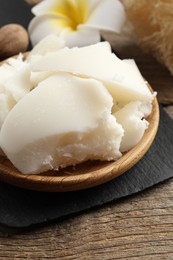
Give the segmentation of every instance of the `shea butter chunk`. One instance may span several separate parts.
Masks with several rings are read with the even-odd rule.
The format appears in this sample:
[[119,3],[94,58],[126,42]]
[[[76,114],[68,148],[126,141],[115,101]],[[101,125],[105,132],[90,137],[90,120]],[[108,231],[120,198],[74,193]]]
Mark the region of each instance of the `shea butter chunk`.
[[55,52],[49,53],[43,57],[32,62],[31,66],[33,71],[62,71],[74,74],[83,77],[94,78],[103,82],[114,99],[120,102],[140,101],[152,101],[153,97],[139,71],[135,70],[133,65],[132,65],[127,62],[120,60],[115,54],[111,52],[110,46],[108,42],[101,42],[94,45],[78,48],[79,47],[70,48],[72,49],[66,47]]
[[7,156],[19,171],[26,174],[32,174],[42,172],[51,169],[56,169],[70,165],[75,165],[86,160],[117,160],[121,155],[119,149],[124,130],[116,121],[115,117],[111,114],[111,110],[113,103],[111,96],[103,84],[94,79],[85,79],[76,77],[66,73],[58,73],[41,82],[38,86],[17,103],[13,109],[9,113],[2,127],[0,134],[0,145]]
[[27,64],[21,60],[20,54],[17,60],[12,58],[9,59],[7,64],[4,64],[0,66],[0,127],[1,129],[2,124],[6,117],[9,112],[17,102],[30,92],[32,84],[30,79],[31,73],[29,64]]
[[58,37],[58,36],[54,34],[50,34],[44,38],[32,49],[27,58],[27,61],[30,61],[33,56],[36,55],[44,56],[45,54],[56,51],[64,47],[64,41]]
[[125,152],[129,150],[137,144],[142,138],[146,129],[148,128],[149,124],[144,118],[145,114],[149,112],[149,108],[148,105],[146,110],[146,106],[142,103],[138,101],[134,102],[132,102],[126,105],[122,108],[113,114],[116,118],[118,123],[121,124],[124,130],[124,135],[122,139],[120,150],[121,152]]

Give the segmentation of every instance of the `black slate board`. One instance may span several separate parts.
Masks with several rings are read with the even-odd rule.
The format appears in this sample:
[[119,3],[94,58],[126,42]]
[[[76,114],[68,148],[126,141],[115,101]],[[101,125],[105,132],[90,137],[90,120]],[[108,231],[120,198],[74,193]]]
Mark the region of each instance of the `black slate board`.
[[55,220],[69,215],[73,213],[77,213],[93,207],[102,205],[107,202],[114,201],[120,198],[136,193],[165,180],[173,176],[173,122],[162,108],[160,108],[161,116],[159,129],[155,140],[153,144],[141,161],[130,170],[121,176],[114,180],[91,189],[73,192],[61,193],[48,193],[24,190],[6,184],[1,182],[0,185],[0,223],[4,224],[11,227],[26,227],[40,223],[45,223],[51,220]]
[[30,10],[30,6],[23,0],[0,0],[0,27],[6,24],[11,23],[16,23],[20,24],[26,28],[27,29],[29,23],[33,16]]

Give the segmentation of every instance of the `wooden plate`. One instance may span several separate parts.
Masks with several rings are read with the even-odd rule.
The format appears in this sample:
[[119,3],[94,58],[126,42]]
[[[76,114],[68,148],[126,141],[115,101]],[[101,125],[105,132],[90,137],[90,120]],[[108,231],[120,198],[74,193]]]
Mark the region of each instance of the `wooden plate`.
[[50,171],[43,173],[39,175],[24,175],[19,172],[5,157],[0,157],[0,180],[13,185],[23,188],[42,191],[57,192],[61,192],[70,191],[89,188],[89,187],[93,187],[106,182],[115,178],[122,174],[133,166],[142,158],[149,148],[153,141],[156,134],[158,128],[159,118],[159,112],[158,103],[155,97],[153,104],[153,109],[151,114],[148,118],[150,125],[146,131],[142,139],[136,146],[126,153],[118,160],[115,162],[111,162],[89,161],[81,164],[75,167],[67,167],[62,170],[58,171]]
[[154,98],[153,103],[153,108],[152,112],[148,118],[150,124],[143,137],[141,141],[133,148],[129,151],[124,154],[120,159],[115,162],[110,162],[90,161],[80,164],[75,167],[67,167],[61,170],[57,171],[48,171],[44,173],[37,175],[25,175],[20,173],[11,163],[6,157],[0,156],[0,180],[7,183],[23,188],[41,191],[54,192],[62,192],[71,191],[93,187],[102,184],[115,178],[122,174],[128,170],[136,164],[144,155],[147,151],[151,145],[154,139],[157,132],[159,121],[159,110],[158,103],[156,98]]

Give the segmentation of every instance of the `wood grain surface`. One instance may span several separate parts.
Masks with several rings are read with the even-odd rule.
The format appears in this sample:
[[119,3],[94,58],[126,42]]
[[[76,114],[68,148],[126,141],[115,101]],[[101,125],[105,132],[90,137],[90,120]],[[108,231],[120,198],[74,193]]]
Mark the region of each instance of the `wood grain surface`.
[[[4,260],[19,259],[81,259],[142,259],[146,260],[151,259],[173,259],[173,178],[136,195],[123,199],[118,202],[111,203],[100,208],[94,209],[52,224],[47,226],[25,230],[11,230],[1,226],[0,229],[0,259]],[[165,108],[169,114],[173,116],[173,78],[165,68],[156,61],[149,55],[144,53],[129,41],[121,41],[117,40],[111,35],[107,35],[118,55],[122,58],[135,58],[143,74],[158,93],[160,102],[166,105]]]
[[1,227],[0,232],[0,259],[79,259],[146,259],[173,259],[173,180],[169,180],[148,190],[134,196],[122,200],[117,203],[112,203],[98,209],[94,209],[81,214],[48,226],[35,229],[25,230],[8,230]]

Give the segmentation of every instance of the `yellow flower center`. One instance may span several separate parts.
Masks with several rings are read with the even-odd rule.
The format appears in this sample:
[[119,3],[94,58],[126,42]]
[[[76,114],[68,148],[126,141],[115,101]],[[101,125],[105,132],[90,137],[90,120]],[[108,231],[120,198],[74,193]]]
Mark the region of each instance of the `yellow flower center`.
[[72,30],[77,30],[78,25],[81,24],[85,23],[86,19],[87,11],[87,3],[86,5],[87,0],[62,0],[59,2],[54,4],[51,9],[50,11],[55,14],[64,18],[64,23],[63,23],[65,27],[69,27]]

